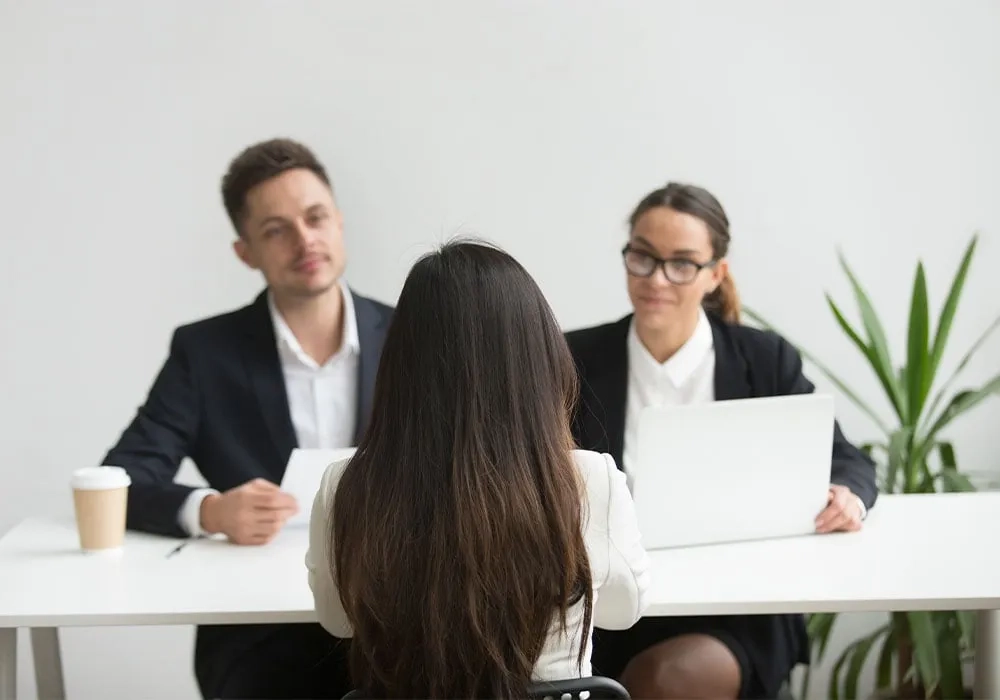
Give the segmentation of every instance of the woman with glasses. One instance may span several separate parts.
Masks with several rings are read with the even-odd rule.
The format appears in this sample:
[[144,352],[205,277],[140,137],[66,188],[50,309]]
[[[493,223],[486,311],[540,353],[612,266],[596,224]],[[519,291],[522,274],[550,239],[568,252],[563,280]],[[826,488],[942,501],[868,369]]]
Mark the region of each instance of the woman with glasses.
[[[740,325],[740,304],[726,257],[730,241],[729,219],[714,195],[697,186],[671,183],[643,197],[629,219],[629,239],[622,252],[633,313],[616,322],[570,333],[567,337],[583,382],[573,430],[580,447],[610,453],[625,472],[630,486],[635,478],[638,417],[644,407],[813,392],[813,385],[803,376],[800,356],[788,342],[776,334]],[[775,698],[791,670],[799,662],[808,663],[808,644],[802,615],[643,618],[628,631],[595,630],[593,660],[595,673],[618,677],[635,698]],[[849,442],[835,424],[828,506],[816,518],[817,532],[857,530],[876,498],[874,464]],[[782,571],[756,571],[733,575],[782,576]],[[749,468],[760,456],[746,455]],[[751,515],[756,504],[747,503]],[[720,438],[727,428],[719,425]]]

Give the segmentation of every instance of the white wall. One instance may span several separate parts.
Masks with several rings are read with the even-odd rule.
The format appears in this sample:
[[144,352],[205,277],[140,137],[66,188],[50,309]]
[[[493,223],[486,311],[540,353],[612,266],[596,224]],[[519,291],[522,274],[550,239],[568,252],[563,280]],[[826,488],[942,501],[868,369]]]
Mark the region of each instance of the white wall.
[[[875,384],[838,331],[823,302],[823,289],[849,302],[833,253],[842,246],[882,310],[899,356],[911,273],[918,255],[927,261],[933,304],[939,304],[971,230],[984,232],[947,361],[951,364],[998,310],[1000,247],[1000,4],[991,0],[811,3],[770,1],[636,2],[545,0],[328,2],[276,1],[138,3],[119,0],[92,3],[0,1],[0,213],[4,232],[0,262],[0,480],[0,533],[31,513],[69,514],[67,474],[99,459],[131,416],[163,359],[173,325],[247,302],[261,282],[234,261],[217,185],[229,158],[251,141],[286,134],[311,143],[334,175],[347,226],[350,280],[359,290],[392,302],[413,258],[459,228],[492,237],[520,258],[537,277],[567,327],[615,318],[627,310],[619,253],[627,211],[645,192],[670,178],[699,182],[719,194],[734,221],[733,265],[745,299],[820,353],[881,406]],[[70,630],[64,634],[67,688],[75,697],[192,697],[190,629]],[[952,430],[964,467],[997,468],[1000,402],[994,400]],[[849,436],[871,437],[873,426],[842,400],[838,408]],[[998,342],[993,342],[966,375],[974,383],[996,373]],[[26,653],[19,682],[25,698],[35,693]],[[101,684],[114,668],[112,688]]]

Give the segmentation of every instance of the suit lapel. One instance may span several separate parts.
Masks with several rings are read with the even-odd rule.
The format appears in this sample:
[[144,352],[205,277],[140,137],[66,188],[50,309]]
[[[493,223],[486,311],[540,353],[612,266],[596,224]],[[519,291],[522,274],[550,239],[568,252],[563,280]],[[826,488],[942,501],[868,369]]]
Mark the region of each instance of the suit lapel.
[[586,374],[586,382],[596,401],[596,405],[588,407],[589,415],[584,416],[585,425],[591,425],[588,430],[589,440],[597,449],[607,451],[615,460],[617,465],[622,468],[624,442],[628,378],[627,335],[631,317],[629,316],[609,327],[606,339],[602,340],[600,348],[595,354],[598,359],[597,366]]
[[355,444],[359,441],[366,428],[369,421],[372,407],[375,383],[383,341],[386,332],[384,315],[372,301],[352,292],[354,303],[360,349],[358,376],[358,389]]
[[712,326],[715,357],[715,372],[714,379],[715,399],[720,401],[749,398],[753,396],[752,385],[748,366],[743,353],[735,341],[726,324],[713,315],[708,315]]
[[265,290],[247,309],[247,320],[248,342],[245,347],[244,360],[248,377],[272,441],[281,459],[285,460],[298,443],[291,420],[285,383],[278,354],[275,333],[269,311]]

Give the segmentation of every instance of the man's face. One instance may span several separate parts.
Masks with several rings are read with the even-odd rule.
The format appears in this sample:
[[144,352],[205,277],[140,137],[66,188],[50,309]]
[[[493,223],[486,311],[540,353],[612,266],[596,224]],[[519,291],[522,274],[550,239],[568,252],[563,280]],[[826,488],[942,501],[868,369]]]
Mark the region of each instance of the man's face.
[[268,286],[276,296],[287,298],[311,298],[322,294],[336,284],[346,265],[342,226],[342,217],[328,185],[308,169],[298,168],[286,171],[254,187],[247,193],[244,219],[241,223],[241,235],[234,243],[234,251],[246,265],[262,273]]

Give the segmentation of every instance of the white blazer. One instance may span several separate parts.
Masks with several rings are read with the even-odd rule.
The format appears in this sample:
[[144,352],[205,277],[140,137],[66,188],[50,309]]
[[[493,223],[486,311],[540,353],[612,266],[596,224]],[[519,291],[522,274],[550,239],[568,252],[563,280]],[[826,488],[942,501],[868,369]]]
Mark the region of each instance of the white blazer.
[[[587,502],[584,513],[584,539],[590,562],[594,592],[592,622],[589,629],[583,630],[583,601],[567,610],[567,634],[563,634],[559,620],[556,616],[534,671],[534,680],[545,681],[591,676],[592,626],[608,629],[628,629],[641,617],[647,605],[646,593],[649,587],[649,558],[642,545],[632,499],[623,473],[619,471],[610,455],[575,449],[573,455],[586,487]],[[332,635],[342,638],[353,637],[353,631],[341,603],[328,556],[331,508],[339,481],[348,460],[343,460],[332,465],[327,469],[312,507],[308,549],[305,561],[319,623]],[[588,640],[582,666],[577,665],[578,650],[584,633]]]

